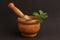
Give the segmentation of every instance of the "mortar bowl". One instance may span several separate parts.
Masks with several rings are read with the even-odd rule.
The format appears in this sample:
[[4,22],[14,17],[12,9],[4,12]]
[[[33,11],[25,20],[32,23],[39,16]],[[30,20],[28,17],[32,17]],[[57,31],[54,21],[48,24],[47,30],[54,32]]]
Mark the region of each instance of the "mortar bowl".
[[[20,33],[21,31],[21,35],[24,37],[36,37],[38,32],[40,29],[40,23],[37,21],[30,21],[32,20],[26,21],[22,21],[18,18],[20,17],[17,18],[18,24],[18,29]],[[30,18],[35,19],[37,18],[34,16],[29,16]]]

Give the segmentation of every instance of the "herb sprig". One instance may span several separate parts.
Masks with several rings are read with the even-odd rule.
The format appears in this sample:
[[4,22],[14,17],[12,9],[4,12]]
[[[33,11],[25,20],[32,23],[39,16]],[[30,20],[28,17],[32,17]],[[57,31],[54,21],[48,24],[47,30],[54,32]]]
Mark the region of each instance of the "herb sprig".
[[44,22],[42,21],[48,17],[47,13],[42,11],[43,10],[39,10],[39,14],[38,12],[33,12],[33,15],[37,17],[37,19],[36,20],[41,23]]

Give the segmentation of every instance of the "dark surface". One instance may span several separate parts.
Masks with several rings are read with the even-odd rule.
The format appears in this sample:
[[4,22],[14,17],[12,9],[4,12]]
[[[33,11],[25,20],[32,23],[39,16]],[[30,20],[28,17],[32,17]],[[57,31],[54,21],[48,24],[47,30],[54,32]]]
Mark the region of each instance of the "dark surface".
[[[60,0],[0,0],[0,40],[60,40]],[[38,11],[39,9],[44,11],[47,12],[49,17],[47,17],[49,18],[42,23],[44,24],[41,24],[41,30],[39,32],[37,37],[33,38],[26,38],[19,36],[19,34],[17,26],[17,22],[16,18],[17,20],[17,15],[10,9],[8,7],[8,3],[12,1],[13,3],[14,1],[14,3],[18,8],[22,10],[23,13],[30,15],[32,15],[33,10],[34,11]]]

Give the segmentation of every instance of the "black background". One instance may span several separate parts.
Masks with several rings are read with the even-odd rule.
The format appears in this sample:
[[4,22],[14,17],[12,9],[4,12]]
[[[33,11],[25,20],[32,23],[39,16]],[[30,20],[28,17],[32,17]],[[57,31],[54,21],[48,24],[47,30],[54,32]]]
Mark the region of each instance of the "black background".
[[[0,0],[0,40],[60,40],[60,0]],[[33,38],[24,38],[20,36],[19,35],[18,29],[17,26],[17,17],[18,17],[9,7],[8,9],[8,5],[11,1],[12,2],[20,9],[21,9],[22,12],[29,15],[32,15],[33,10],[34,11],[43,10],[43,11],[48,13],[48,17],[41,25],[41,30],[39,32],[37,37]]]

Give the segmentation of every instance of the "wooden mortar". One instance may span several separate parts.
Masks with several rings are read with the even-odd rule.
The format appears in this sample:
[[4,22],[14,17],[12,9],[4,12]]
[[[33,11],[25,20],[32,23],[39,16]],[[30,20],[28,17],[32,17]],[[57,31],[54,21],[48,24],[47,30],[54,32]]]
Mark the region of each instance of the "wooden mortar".
[[21,33],[22,36],[27,37],[36,37],[37,35],[37,33],[40,29],[40,23],[35,20],[35,18],[35,16],[28,16],[33,19],[34,19],[34,20],[24,21],[20,21],[19,16],[17,20],[18,22],[18,28]]

